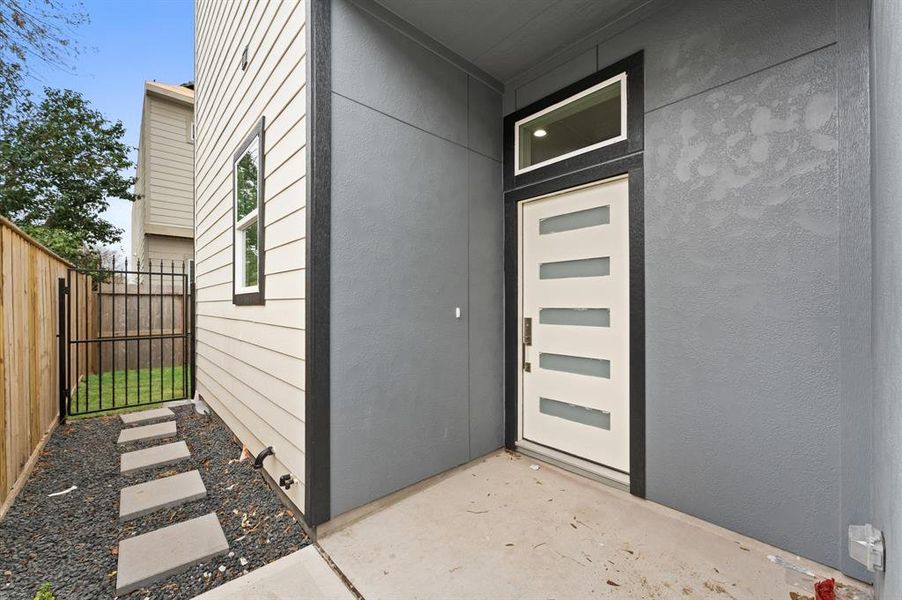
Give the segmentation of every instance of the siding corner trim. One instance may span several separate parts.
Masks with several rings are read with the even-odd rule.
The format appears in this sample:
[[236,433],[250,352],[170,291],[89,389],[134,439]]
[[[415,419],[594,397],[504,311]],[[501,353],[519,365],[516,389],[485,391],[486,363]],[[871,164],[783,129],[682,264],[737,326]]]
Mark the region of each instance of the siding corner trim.
[[311,147],[307,157],[306,189],[307,193],[306,311],[305,362],[306,397],[306,453],[305,520],[313,528],[331,519],[330,428],[330,336],[331,218],[331,0],[310,0],[307,4],[307,88],[307,138]]

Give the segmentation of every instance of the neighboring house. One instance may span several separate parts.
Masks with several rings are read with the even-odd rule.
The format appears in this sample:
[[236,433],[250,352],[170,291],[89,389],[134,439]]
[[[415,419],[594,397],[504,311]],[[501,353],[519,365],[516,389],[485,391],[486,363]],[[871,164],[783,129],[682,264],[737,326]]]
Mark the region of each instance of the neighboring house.
[[[196,86],[197,386],[200,394],[254,454],[273,446],[263,465],[274,480],[292,483],[285,492],[311,527],[504,446],[538,456],[644,497],[862,577],[870,576],[847,555],[847,526],[869,522],[897,534],[888,465],[899,464],[899,437],[871,435],[891,412],[884,389],[894,374],[875,372],[872,357],[872,268],[883,266],[871,236],[871,161],[870,70],[869,3],[850,0],[520,1],[319,0],[238,4],[198,0],[196,7]],[[898,329],[898,317],[875,303],[873,322]],[[891,44],[890,27],[873,43]],[[873,456],[885,456],[882,471],[873,468]]]
[[148,80],[145,84],[135,189],[138,198],[132,206],[132,264],[158,271],[161,261],[165,270],[169,271],[174,266],[179,272],[184,263],[194,257],[194,143],[193,139],[194,93],[192,84],[175,85]]

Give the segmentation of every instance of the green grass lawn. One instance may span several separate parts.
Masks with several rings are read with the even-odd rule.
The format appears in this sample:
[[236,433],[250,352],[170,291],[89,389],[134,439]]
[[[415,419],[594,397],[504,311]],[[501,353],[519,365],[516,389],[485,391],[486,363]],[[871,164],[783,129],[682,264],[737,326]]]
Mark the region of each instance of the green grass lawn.
[[190,388],[190,367],[179,365],[174,367],[151,368],[110,371],[97,375],[88,375],[72,393],[70,404],[71,417],[93,416],[87,413],[103,409],[111,409],[101,414],[115,414],[145,409],[151,403],[185,398],[185,389]]

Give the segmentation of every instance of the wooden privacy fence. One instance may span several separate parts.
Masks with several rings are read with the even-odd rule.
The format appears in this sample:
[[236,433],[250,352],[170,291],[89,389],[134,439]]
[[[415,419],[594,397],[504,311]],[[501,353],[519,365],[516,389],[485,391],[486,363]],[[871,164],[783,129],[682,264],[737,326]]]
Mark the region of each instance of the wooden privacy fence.
[[[99,315],[99,336],[107,339],[144,337],[151,338],[154,334],[165,335],[183,334],[187,329],[188,315],[186,311],[190,300],[179,281],[160,283],[146,279],[139,284],[119,282],[105,283],[96,291],[92,300]],[[144,341],[116,341],[106,344],[101,355],[99,347],[91,349],[94,365],[100,360],[100,369],[104,372],[126,369],[151,368],[155,366],[182,365],[188,348],[181,340],[169,339],[148,339]],[[143,354],[135,350],[140,343]]]
[[[0,217],[0,338],[0,518],[5,513],[15,493],[23,483],[47,436],[58,421],[59,412],[58,317],[58,279],[65,276],[72,265],[39,244],[7,220]],[[85,327],[93,327],[93,311],[81,316]],[[84,373],[72,372],[72,381],[76,381]],[[86,363],[84,370],[95,367]]]

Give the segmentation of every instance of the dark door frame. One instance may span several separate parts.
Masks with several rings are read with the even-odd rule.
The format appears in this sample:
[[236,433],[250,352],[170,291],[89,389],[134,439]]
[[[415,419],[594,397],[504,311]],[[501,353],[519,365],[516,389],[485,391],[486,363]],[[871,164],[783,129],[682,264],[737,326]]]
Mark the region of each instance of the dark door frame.
[[[509,115],[504,118],[504,226],[505,356],[504,374],[505,386],[505,445],[511,449],[515,448],[519,430],[519,405],[518,401],[519,355],[518,323],[519,307],[518,204],[522,201],[625,174],[629,176],[630,328],[630,490],[633,495],[646,497],[645,432],[645,372],[644,193],[643,157],[644,143],[644,53],[639,52],[597,72]],[[623,72],[627,73],[627,139],[520,175],[514,175],[514,124],[521,119]]]

